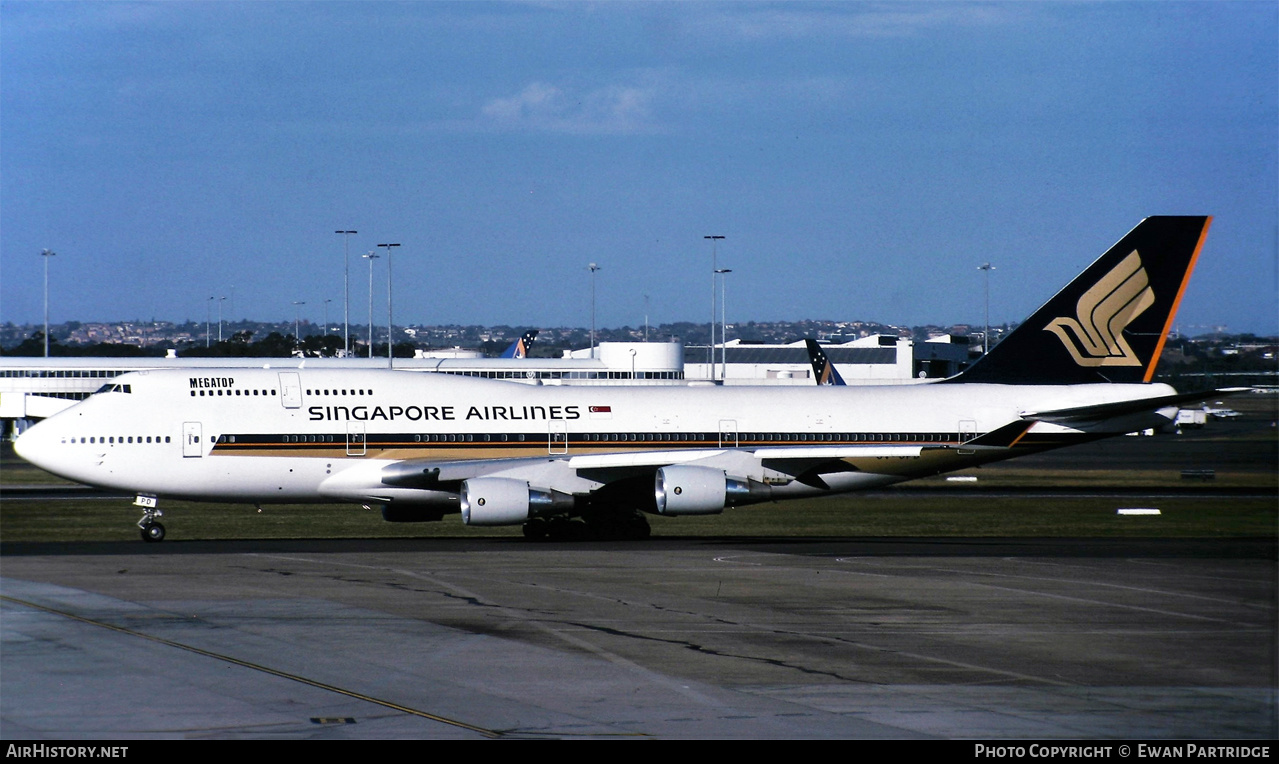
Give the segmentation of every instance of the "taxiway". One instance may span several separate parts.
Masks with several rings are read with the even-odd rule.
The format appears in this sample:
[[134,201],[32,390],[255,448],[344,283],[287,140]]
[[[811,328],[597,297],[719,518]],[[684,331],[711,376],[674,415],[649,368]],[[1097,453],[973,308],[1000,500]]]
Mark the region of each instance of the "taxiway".
[[503,540],[429,540],[6,545],[2,552],[0,736],[7,738],[445,738],[508,737],[805,738],[1274,738],[1276,734],[1276,548],[1273,540],[1150,541],[1045,539],[777,540],[698,539],[624,544],[532,544]]

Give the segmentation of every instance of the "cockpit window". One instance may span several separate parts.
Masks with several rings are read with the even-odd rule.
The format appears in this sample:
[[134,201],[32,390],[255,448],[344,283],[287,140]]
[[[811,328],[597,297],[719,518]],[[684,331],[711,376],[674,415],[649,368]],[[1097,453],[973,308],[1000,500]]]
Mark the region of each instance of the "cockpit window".
[[94,394],[102,393],[115,392],[130,394],[131,392],[131,385],[127,384],[106,384],[99,388]]

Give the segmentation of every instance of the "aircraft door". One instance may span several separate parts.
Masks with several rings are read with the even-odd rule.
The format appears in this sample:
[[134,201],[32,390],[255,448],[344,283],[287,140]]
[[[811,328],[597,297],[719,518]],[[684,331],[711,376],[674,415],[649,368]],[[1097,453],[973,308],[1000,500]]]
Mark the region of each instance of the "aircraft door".
[[567,454],[568,450],[567,422],[563,420],[549,420],[548,445],[548,452],[551,454]]
[[281,402],[284,407],[292,409],[302,407],[302,396],[300,376],[297,372],[283,372],[278,374],[281,391]]
[[189,458],[193,457],[197,458],[202,457],[203,453],[202,436],[202,426],[200,422],[183,422],[183,454],[184,458]]
[[720,447],[727,447],[736,448],[738,445],[738,426],[736,420],[720,420],[719,425],[719,443]]
[[366,430],[366,423],[363,421],[347,420],[346,447],[346,454],[349,456],[363,456],[367,453]]
[[[959,441],[961,445],[966,442],[973,439],[976,435],[976,422],[973,420],[960,420],[958,424],[959,428]],[[961,447],[958,452],[961,454],[972,454],[976,452],[972,449],[965,449]]]

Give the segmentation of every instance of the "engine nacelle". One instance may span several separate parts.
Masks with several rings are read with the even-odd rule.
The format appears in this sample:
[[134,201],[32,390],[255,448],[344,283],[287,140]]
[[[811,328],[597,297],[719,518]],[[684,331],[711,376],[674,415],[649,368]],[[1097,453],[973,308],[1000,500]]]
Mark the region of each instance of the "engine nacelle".
[[654,489],[657,513],[669,516],[715,514],[720,513],[727,506],[768,501],[771,497],[770,486],[748,479],[730,477],[722,470],[706,467],[683,465],[671,465],[657,470]]
[[525,481],[506,478],[473,478],[462,482],[460,503],[463,521],[466,525],[485,526],[515,525],[523,523],[532,517],[542,517],[570,512],[574,506],[573,496],[558,491],[533,488]]

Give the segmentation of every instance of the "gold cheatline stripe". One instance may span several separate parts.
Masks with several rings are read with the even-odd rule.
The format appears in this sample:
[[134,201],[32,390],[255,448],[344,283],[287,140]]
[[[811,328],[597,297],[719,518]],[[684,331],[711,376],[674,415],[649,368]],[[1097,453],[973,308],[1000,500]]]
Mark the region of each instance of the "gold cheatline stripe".
[[501,738],[504,733],[429,713],[363,694],[224,655],[74,614],[1,594],[0,600],[62,616],[81,622],[190,652],[310,686],[448,725],[472,731],[490,738]]
[[[896,440],[889,438],[865,439],[845,438],[829,441],[817,440],[736,438],[735,442],[756,446],[850,446],[896,444],[921,445],[964,443],[959,440],[925,440],[924,435],[955,435],[949,432],[886,433],[890,435],[914,436]],[[349,445],[410,448],[459,448],[465,450],[539,448],[548,444],[547,438],[518,441],[433,441],[377,440],[371,435],[363,441],[351,441]],[[644,440],[574,440],[554,441],[553,445],[572,445],[599,448],[625,446],[638,450],[652,450],[651,446],[664,446],[690,450],[727,447],[719,440],[674,440],[666,439]],[[319,447],[346,448],[349,442],[344,439],[321,441],[217,441],[214,449],[247,450]],[[265,437],[293,437],[293,434],[274,434]],[[246,437],[237,433],[234,437]],[[307,437],[304,433],[296,437]],[[459,433],[463,435],[477,433]]]
[[[769,440],[739,439],[732,444],[713,441],[676,441],[672,440],[600,441],[573,440],[550,443],[544,440],[512,441],[400,441],[368,439],[349,443],[345,441],[285,442],[217,442],[209,454],[218,455],[271,452],[334,452],[337,457],[366,455],[349,453],[348,448],[363,446],[369,451],[508,451],[511,455],[485,458],[530,458],[549,455],[562,456],[568,452],[547,452],[547,446],[577,449],[576,453],[617,452],[640,453],[661,448],[672,450],[702,450],[719,448],[742,449],[773,447],[820,447],[906,445],[961,447],[965,441],[953,440],[928,441],[917,437],[899,440],[883,439],[866,440],[844,439],[835,441]],[[924,433],[946,435],[951,433]],[[973,437],[979,437],[988,433],[981,433]]]

